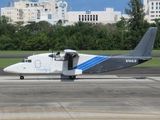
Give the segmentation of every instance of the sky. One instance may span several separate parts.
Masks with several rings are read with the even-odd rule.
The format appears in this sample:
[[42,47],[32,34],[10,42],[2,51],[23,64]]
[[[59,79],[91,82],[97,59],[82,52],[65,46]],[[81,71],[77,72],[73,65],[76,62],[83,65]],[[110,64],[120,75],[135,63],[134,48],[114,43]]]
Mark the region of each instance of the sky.
[[[106,9],[104,8],[110,7],[114,8],[115,11],[119,11],[124,12],[125,8],[129,7],[128,6],[127,3],[131,0],[63,0],[66,1],[68,4],[68,10],[72,9],[72,11],[89,11],[87,10],[96,11],[102,11]],[[9,1],[18,1],[16,0],[0,0],[0,8],[5,7],[7,6]]]

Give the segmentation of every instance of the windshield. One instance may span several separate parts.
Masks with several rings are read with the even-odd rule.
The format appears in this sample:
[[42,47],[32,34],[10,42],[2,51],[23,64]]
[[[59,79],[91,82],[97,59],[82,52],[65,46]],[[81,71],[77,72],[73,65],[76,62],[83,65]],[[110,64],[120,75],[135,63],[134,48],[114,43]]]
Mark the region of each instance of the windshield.
[[22,60],[22,62],[29,63],[33,62],[32,61],[32,60],[26,58]]

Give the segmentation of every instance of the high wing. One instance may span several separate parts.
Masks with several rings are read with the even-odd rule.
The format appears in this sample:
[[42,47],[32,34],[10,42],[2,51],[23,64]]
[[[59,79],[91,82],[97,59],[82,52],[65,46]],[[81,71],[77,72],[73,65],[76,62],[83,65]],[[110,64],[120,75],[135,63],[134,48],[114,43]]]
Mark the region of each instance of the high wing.
[[69,49],[65,49],[64,52],[65,55],[68,55],[69,54],[75,57],[76,56],[78,56],[78,52],[74,50]]
[[68,70],[73,70],[73,60],[75,57],[79,57],[78,52],[74,50],[69,49],[65,49],[64,52],[65,53],[59,53],[61,52],[54,53],[48,56],[54,58],[56,62],[57,61],[68,61]]
[[64,61],[68,60],[72,58],[72,59],[76,57],[77,56],[79,56],[77,51],[69,49],[65,49],[64,52],[65,53],[56,52],[58,53],[53,53],[50,55],[48,56],[53,58],[57,61]]
[[77,51],[69,49],[65,49],[67,50],[64,50],[64,56],[65,60],[68,60],[68,70],[73,70],[73,60],[74,58],[79,56]]
[[68,61],[68,70],[64,70],[63,73],[63,75],[70,76],[71,80],[73,78],[74,80],[75,76],[75,75],[79,75],[82,74],[82,70],[74,69],[73,61],[75,61],[73,59],[77,57],[79,57],[79,55],[77,51],[69,49],[65,49],[67,50],[64,50],[64,59]]
[[73,66],[74,62],[73,62],[75,58],[76,60],[76,57],[78,57],[77,60],[79,59],[79,55],[77,51],[69,49],[65,49],[63,53],[61,53],[59,52],[50,54],[49,57],[54,58],[55,61],[64,61],[65,62],[66,60],[68,67],[67,65],[67,69],[63,70],[62,69],[63,75],[64,75],[72,77],[75,77],[75,75],[79,75],[82,74],[82,70],[74,69],[74,64]]
[[77,51],[69,49],[65,49],[64,52],[64,56],[65,60],[68,60],[69,61],[74,58],[79,56]]

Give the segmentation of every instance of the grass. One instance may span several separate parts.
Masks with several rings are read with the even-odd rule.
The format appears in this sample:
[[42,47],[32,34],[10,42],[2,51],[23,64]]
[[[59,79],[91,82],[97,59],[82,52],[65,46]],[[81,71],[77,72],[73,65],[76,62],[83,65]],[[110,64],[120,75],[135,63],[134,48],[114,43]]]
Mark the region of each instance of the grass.
[[3,58],[1,59],[0,60],[0,68],[4,68],[10,65],[14,64],[18,62],[21,62],[23,58],[10,58],[12,59],[6,58],[8,59]]
[[50,51],[0,51],[1,56],[2,55],[6,54],[5,55],[9,54],[7,55],[14,54],[30,54],[39,53],[43,53],[52,52]]
[[152,58],[152,60],[146,62],[138,65],[135,67],[160,67],[160,58]]
[[[130,50],[78,50],[79,53],[90,54],[106,54],[110,55],[117,54],[122,54],[130,52]],[[37,53],[35,54],[41,53],[45,53],[52,52],[51,50],[49,51],[0,51],[0,54],[6,55],[6,54],[10,55],[11,54],[33,54]],[[160,54],[160,50],[153,50],[153,54]],[[58,51],[53,51],[53,52],[57,52]],[[62,52],[64,51],[59,51]]]

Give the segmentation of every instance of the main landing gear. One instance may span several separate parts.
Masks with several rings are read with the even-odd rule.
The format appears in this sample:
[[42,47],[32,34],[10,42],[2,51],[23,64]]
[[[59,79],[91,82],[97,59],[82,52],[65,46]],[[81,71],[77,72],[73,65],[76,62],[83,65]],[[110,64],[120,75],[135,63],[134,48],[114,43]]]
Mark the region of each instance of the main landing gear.
[[69,78],[73,80],[76,79],[76,76],[69,76]]
[[20,79],[23,80],[24,78],[24,76],[20,76]]

